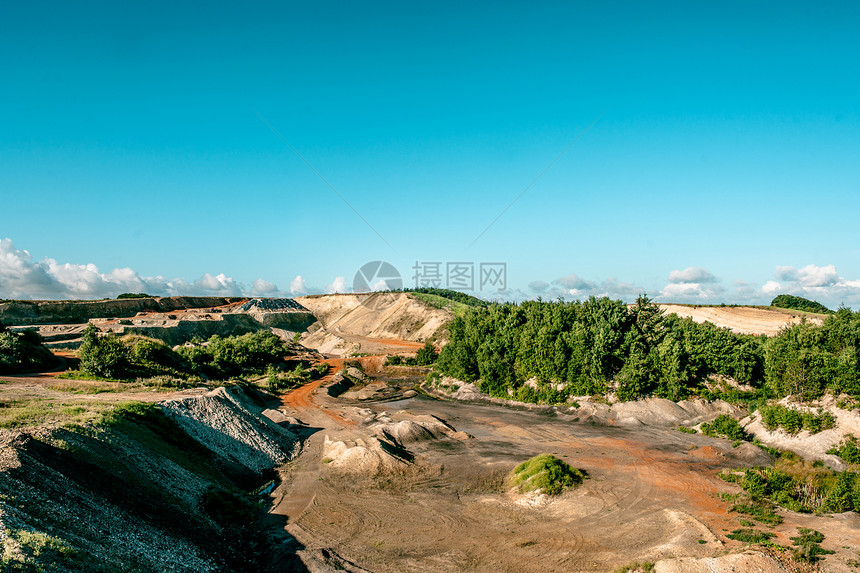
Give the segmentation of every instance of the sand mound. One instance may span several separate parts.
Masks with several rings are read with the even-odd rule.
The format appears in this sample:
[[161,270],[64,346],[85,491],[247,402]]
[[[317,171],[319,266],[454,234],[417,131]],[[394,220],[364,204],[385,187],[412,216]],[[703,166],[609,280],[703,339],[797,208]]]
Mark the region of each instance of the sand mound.
[[823,324],[823,315],[815,315],[786,309],[743,307],[701,307],[667,304],[658,305],[666,314],[675,314],[681,317],[690,318],[698,323],[710,322],[719,327],[728,328],[734,332],[742,334],[753,334],[773,336],[779,332],[782,328],[799,323],[805,318],[809,322],[815,324]]
[[206,395],[166,401],[160,405],[166,415],[173,419],[191,436],[215,452],[255,472],[261,472],[288,461],[297,453],[298,439],[296,435],[279,425],[263,414],[262,409],[254,404],[240,387],[214,389]]
[[411,463],[413,456],[406,450],[396,444],[373,437],[358,438],[351,440],[332,440],[326,434],[323,450],[323,462],[333,469],[346,473],[359,473],[369,475],[405,468]]
[[727,414],[733,417],[738,417],[744,414],[741,410],[721,400],[709,401],[700,399],[686,400],[678,402],[660,398],[650,398],[628,402],[620,402],[612,405],[608,412],[608,419],[614,419],[619,425],[656,425],[660,426],[693,425],[712,420],[721,414]]
[[430,415],[412,416],[404,412],[395,413],[395,417],[410,416],[410,419],[402,419],[396,422],[387,416],[382,416],[380,422],[370,427],[378,437],[403,445],[408,443],[447,438],[464,439],[468,436],[463,432],[459,432],[440,418]]
[[748,551],[741,554],[733,554],[717,557],[695,558],[683,558],[659,561],[655,563],[654,573],[735,573],[739,572],[750,573],[784,573],[788,572],[777,561],[768,555],[755,551]]

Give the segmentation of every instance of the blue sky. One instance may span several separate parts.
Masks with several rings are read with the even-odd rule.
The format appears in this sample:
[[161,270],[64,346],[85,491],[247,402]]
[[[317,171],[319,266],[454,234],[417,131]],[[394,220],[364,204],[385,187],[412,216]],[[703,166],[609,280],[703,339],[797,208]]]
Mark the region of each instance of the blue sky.
[[[88,3],[35,2],[7,4],[0,9],[0,78],[0,297],[95,298],[141,287],[159,294],[187,292],[287,294],[350,287],[354,273],[367,260],[390,260],[411,283],[414,262],[507,262],[508,297],[608,295],[628,299],[643,291],[662,300],[693,302],[765,302],[781,291],[860,308],[860,81],[860,7],[857,3],[723,2],[708,6],[689,2],[427,3],[342,2],[246,4],[232,3]],[[369,227],[258,116],[262,116],[370,223]],[[474,239],[519,195],[519,199],[470,247]],[[527,187],[569,145],[569,149],[524,193]]]

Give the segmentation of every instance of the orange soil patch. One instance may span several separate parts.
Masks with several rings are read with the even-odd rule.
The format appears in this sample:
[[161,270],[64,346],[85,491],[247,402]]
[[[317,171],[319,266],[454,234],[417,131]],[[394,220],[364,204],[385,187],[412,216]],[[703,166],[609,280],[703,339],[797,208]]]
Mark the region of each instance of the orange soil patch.
[[[716,469],[706,462],[698,466],[674,454],[663,453],[628,440],[613,438],[596,438],[589,441],[600,447],[623,452],[627,463],[621,462],[619,470],[635,472],[640,480],[647,482],[655,489],[658,496],[672,500],[683,499],[696,509],[697,513],[714,532],[736,526],[736,522],[728,511],[728,505],[715,495],[726,485],[716,477]],[[698,448],[714,461],[722,457],[716,449],[710,446]],[[606,465],[606,459],[602,459],[597,463],[602,466]]]

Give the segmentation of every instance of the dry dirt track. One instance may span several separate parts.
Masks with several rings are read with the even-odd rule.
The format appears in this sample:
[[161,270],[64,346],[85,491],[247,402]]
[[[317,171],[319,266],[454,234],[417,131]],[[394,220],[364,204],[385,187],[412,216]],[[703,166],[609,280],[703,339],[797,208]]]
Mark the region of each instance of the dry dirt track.
[[[288,517],[288,531],[309,547],[329,547],[348,560],[374,572],[424,571],[429,572],[472,571],[502,572],[611,571],[633,561],[649,561],[682,556],[704,557],[742,548],[742,544],[724,538],[726,533],[740,527],[739,517],[715,494],[739,490],[715,477],[723,467],[758,465],[767,459],[755,447],[732,448],[728,441],[684,434],[675,430],[649,427],[625,428],[580,424],[562,415],[492,406],[436,401],[421,396],[395,402],[352,405],[317,394],[310,405],[298,409],[297,415],[319,429],[310,439],[304,452],[291,469],[286,469],[275,512]],[[475,437],[467,441],[445,440],[409,445],[417,455],[417,465],[401,474],[375,477],[338,474],[320,460],[324,434],[337,438],[362,426],[328,425],[333,410],[355,420],[355,406],[379,412],[405,410],[415,415],[434,414]],[[517,462],[547,451],[588,472],[590,477],[583,486],[542,507],[523,507],[505,489],[501,479]],[[825,531],[832,544],[856,545],[860,522],[852,518]],[[776,528],[777,542],[787,546],[801,518],[787,517],[785,524]]]

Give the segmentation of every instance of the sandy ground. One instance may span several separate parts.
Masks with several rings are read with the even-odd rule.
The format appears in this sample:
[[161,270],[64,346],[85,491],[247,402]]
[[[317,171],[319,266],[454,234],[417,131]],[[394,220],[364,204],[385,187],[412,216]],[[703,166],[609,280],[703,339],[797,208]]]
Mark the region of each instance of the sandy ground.
[[721,327],[728,328],[737,333],[743,334],[774,335],[787,326],[799,323],[804,319],[815,324],[820,324],[824,321],[821,315],[815,315],[782,309],[769,309],[749,307],[699,307],[669,304],[659,304],[660,308],[667,313],[673,313],[679,316],[692,318],[696,322],[701,323],[707,321]]
[[[307,442],[301,457],[282,470],[283,483],[276,491],[272,513],[288,518],[287,531],[308,547],[326,547],[367,570],[376,572],[429,571],[545,572],[550,571],[610,571],[635,561],[657,562],[661,570],[727,571],[732,570],[786,571],[761,552],[716,566],[708,558],[743,551],[743,544],[725,538],[726,533],[741,527],[738,517],[717,494],[740,490],[715,477],[720,468],[761,465],[769,459],[757,449],[732,447],[728,441],[653,427],[624,428],[579,423],[564,415],[495,406],[438,401],[422,396],[385,402],[352,402],[327,396],[304,387],[295,398],[285,397],[284,407],[309,425]],[[341,474],[322,460],[325,439],[353,439],[364,431],[368,414],[404,412],[415,415],[435,414],[473,437],[467,440],[433,440],[408,446],[416,455],[416,464],[400,472],[377,475]],[[590,474],[584,485],[553,500],[522,500],[505,491],[502,477],[519,462],[544,451],[554,454]],[[860,550],[860,516],[849,514],[828,518],[782,512],[786,523],[775,528],[775,542],[786,546],[799,525],[816,528],[826,534],[825,547],[841,553],[827,558],[828,571],[851,571],[844,563]],[[682,568],[674,558],[690,558]],[[415,381],[400,381],[402,390]]]

